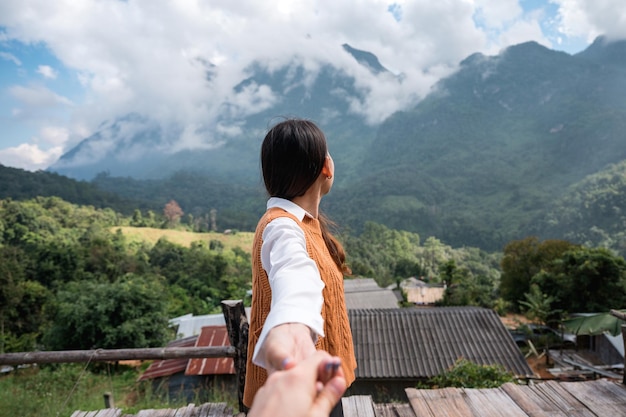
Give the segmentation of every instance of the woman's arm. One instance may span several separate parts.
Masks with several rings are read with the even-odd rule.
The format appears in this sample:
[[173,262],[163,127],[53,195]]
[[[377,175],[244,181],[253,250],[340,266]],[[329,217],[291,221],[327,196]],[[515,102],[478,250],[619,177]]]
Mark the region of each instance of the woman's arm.
[[324,287],[316,264],[308,255],[304,233],[297,223],[289,218],[278,218],[269,223],[264,230],[261,254],[263,267],[267,273],[272,292],[272,305],[255,349],[253,359],[254,363],[271,371],[281,369],[286,359],[297,362],[316,352],[314,345],[318,335],[323,336],[323,320],[321,314],[323,302],[322,291]]

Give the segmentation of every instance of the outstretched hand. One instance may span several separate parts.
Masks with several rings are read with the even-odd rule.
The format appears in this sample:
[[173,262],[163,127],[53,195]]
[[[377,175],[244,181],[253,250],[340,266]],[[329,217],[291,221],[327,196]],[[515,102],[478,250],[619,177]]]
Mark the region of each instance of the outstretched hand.
[[326,351],[316,351],[313,355],[286,370],[272,373],[256,395],[252,406],[247,417],[277,417],[281,416],[298,417],[327,417],[346,389],[346,382],[340,364],[340,358],[330,356]]
[[308,326],[298,323],[286,323],[275,327],[270,330],[263,344],[260,354],[264,356],[268,374],[270,376],[273,372],[292,368],[293,366],[315,354],[316,349],[311,336],[311,332]]

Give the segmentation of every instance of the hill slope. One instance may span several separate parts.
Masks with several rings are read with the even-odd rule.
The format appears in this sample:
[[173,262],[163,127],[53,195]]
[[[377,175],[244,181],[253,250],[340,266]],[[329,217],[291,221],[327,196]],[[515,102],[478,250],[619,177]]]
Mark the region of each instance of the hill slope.
[[[527,43],[508,48],[500,56],[488,57],[476,54],[465,60],[457,73],[439,83],[433,93],[411,110],[395,114],[381,126],[365,160],[365,176],[333,201],[338,217],[356,226],[368,219],[377,219],[388,226],[436,236],[454,244],[496,249],[511,239],[523,237],[531,231],[542,232],[530,226],[541,217],[555,198],[564,194],[569,186],[626,157],[623,135],[626,125],[626,68],[612,57],[615,53],[626,54],[626,43],[612,44],[610,53],[587,53],[574,56],[549,50],[535,43]],[[606,47],[600,40],[589,48],[602,51]]]
[[[176,199],[187,214],[202,215],[214,207],[226,222],[220,226],[250,231],[264,205],[258,170],[258,148],[265,126],[277,115],[297,115],[321,120],[329,140],[338,171],[335,189],[323,202],[323,207],[334,220],[358,233],[366,220],[440,239],[453,246],[474,246],[489,250],[500,250],[506,242],[533,234],[543,238],[569,238],[597,244],[609,242],[623,220],[617,210],[599,211],[591,208],[603,198],[597,197],[616,190],[600,189],[593,197],[592,204],[572,197],[578,188],[594,182],[593,178],[626,159],[623,133],[626,129],[626,42],[612,42],[599,38],[587,50],[574,56],[550,50],[533,42],[512,46],[495,57],[475,54],[464,60],[456,74],[442,80],[419,105],[393,115],[377,127],[369,127],[362,118],[350,113],[348,96],[359,97],[354,79],[330,65],[320,67],[313,80],[297,60],[289,67],[274,69],[259,67],[236,88],[243,90],[264,85],[280,93],[277,105],[240,121],[244,135],[216,151],[179,153],[166,160],[153,159],[153,166],[167,179],[144,181],[112,175],[98,177],[93,183],[127,197],[143,196],[162,205],[171,198]],[[363,67],[377,76],[392,77],[370,53],[345,48]],[[154,140],[145,128],[127,143]],[[591,234],[592,226],[600,227],[609,237]],[[560,219],[563,204],[576,211]],[[143,123],[143,119],[130,117],[126,122]],[[94,164],[88,169],[102,169],[106,166]],[[187,173],[171,175],[183,167]]]

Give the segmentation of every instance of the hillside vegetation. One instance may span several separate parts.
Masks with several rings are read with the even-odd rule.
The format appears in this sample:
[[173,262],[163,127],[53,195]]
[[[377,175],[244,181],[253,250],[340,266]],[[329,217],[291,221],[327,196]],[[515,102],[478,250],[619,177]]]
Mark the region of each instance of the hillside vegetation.
[[[368,221],[438,239],[454,247],[473,246],[489,251],[502,251],[507,242],[536,234],[540,239],[570,239],[577,243],[604,246],[624,254],[619,229],[624,221],[618,203],[623,189],[599,187],[592,194],[575,191],[614,171],[626,158],[622,132],[626,131],[626,71],[626,43],[598,38],[588,49],[576,55],[550,50],[534,42],[511,46],[496,56],[472,55],[462,61],[457,72],[442,80],[417,105],[396,113],[379,124],[369,125],[349,112],[349,106],[331,91],[355,92],[354,80],[328,66],[321,68],[309,88],[303,81],[308,73],[296,64],[270,73],[262,67],[251,70],[251,77],[240,85],[264,85],[283,99],[276,106],[246,118],[241,127],[246,133],[227,142],[223,148],[179,154],[163,161],[160,179],[142,180],[108,173],[97,175],[91,183],[108,193],[141,201],[144,208],[158,212],[171,199],[176,199],[186,214],[202,219],[210,210],[217,210],[217,230],[232,229],[252,231],[264,207],[265,198],[259,177],[258,152],[264,129],[282,114],[314,118],[326,132],[337,169],[335,189],[324,199],[322,207],[332,219],[358,236]],[[146,130],[127,143],[155,140]],[[284,89],[284,79],[292,79],[294,88]],[[342,117],[324,117],[329,108]],[[376,66],[379,76],[390,76],[384,69]],[[604,210],[603,200],[613,202]]]
[[[167,325],[168,319],[189,313],[206,314],[220,311],[220,302],[225,299],[240,299],[249,304],[247,292],[251,287],[251,259],[252,233],[234,231],[230,234],[211,232],[191,232],[198,224],[184,221],[171,222],[156,214],[148,215],[136,210],[132,216],[125,216],[112,210],[71,204],[56,197],[40,197],[26,201],[0,200],[0,351],[146,347],[163,345],[172,338]],[[373,277],[384,287],[411,276],[418,276],[434,283],[458,284],[466,295],[463,300],[451,298],[450,304],[467,303],[489,307],[494,305],[499,279],[499,256],[473,248],[454,249],[432,237],[422,241],[418,234],[390,229],[382,225],[369,222],[361,236],[344,233],[339,235],[347,250],[354,277]]]

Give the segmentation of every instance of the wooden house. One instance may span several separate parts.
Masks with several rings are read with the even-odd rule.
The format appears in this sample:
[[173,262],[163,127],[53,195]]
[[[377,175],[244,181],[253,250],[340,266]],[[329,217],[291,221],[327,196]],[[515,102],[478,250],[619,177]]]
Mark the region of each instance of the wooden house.
[[400,288],[406,293],[407,302],[411,303],[417,306],[432,306],[443,299],[445,293],[446,287],[444,284],[429,284],[421,280],[414,277],[412,277],[400,282]]
[[398,308],[398,299],[392,290],[380,287],[373,278],[368,278],[344,279],[344,291],[347,310],[368,308],[393,309]]

